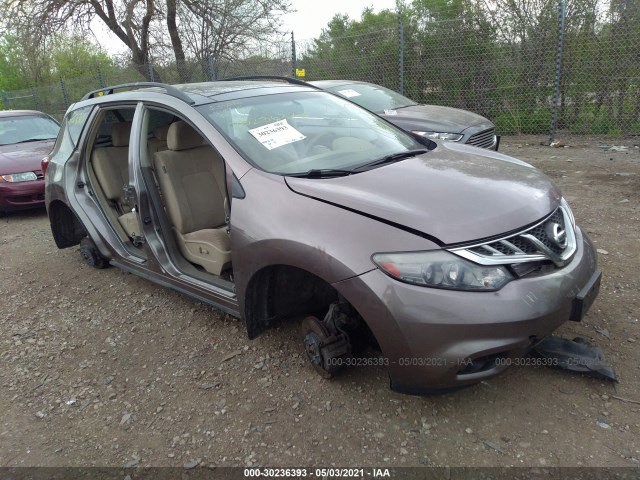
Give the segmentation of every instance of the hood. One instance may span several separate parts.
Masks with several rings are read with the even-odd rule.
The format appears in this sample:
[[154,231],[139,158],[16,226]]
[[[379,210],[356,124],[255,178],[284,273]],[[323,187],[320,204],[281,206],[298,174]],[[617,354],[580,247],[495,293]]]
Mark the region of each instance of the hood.
[[55,138],[51,140],[45,140],[15,144],[4,145],[0,146],[0,175],[5,174],[28,172],[30,171],[37,172],[41,170],[40,162],[44,156],[50,153],[55,142]]
[[424,233],[447,245],[463,243],[511,232],[533,223],[548,214],[560,204],[561,192],[545,174],[525,163],[502,154],[451,142],[441,142],[434,151],[351,176],[322,179],[310,179],[286,177],[286,181],[294,192],[325,201]]
[[486,118],[472,112],[448,107],[432,105],[414,105],[394,110],[377,113],[391,122],[398,125],[407,130],[434,131],[450,133],[461,133],[469,127],[486,124],[486,128],[492,128],[494,125]]

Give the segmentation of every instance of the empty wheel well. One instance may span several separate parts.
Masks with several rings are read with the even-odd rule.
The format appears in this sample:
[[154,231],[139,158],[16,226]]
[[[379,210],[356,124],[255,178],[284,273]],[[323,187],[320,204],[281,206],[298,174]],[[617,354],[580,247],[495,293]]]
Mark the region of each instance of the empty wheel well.
[[79,244],[82,239],[88,234],[73,212],[61,201],[57,200],[50,203],[48,210],[52,234],[58,248],[63,249]]
[[[314,315],[321,319],[325,316],[331,304],[340,300],[338,292],[326,281],[311,273],[295,267],[280,265],[265,268],[256,273],[248,284],[245,297],[245,320],[249,338],[253,339],[280,319],[299,317]],[[375,338],[362,318],[356,312],[363,330],[363,337],[376,347]]]

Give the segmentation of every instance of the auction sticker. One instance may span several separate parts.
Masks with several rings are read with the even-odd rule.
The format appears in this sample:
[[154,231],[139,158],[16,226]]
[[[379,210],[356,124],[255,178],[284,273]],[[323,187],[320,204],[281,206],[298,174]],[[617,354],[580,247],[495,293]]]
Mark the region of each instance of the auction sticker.
[[249,130],[249,133],[261,143],[266,148],[270,150],[305,139],[305,135],[304,135],[288,124],[287,120],[284,119]]
[[340,90],[337,92],[348,98],[360,96],[361,94],[356,91],[352,89],[343,89],[345,90]]

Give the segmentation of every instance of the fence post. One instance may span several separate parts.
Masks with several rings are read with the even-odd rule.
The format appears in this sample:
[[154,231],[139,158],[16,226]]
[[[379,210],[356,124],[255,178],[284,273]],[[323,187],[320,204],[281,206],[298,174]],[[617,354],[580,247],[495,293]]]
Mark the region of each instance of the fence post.
[[400,94],[404,94],[404,28],[400,9],[398,9],[398,33],[399,51],[398,74],[398,91]]
[[148,75],[149,81],[153,82],[155,81],[153,69],[153,66],[150,60],[148,64],[147,63]]
[[2,101],[4,108],[4,109],[9,110],[10,108],[10,103],[9,98],[6,93],[5,91],[0,91],[0,98]]
[[216,81],[215,63],[214,59],[208,53],[207,58],[207,62],[210,79],[212,81]]
[[30,87],[31,92],[33,97],[35,106],[35,110],[41,110],[40,105],[39,99],[38,98],[36,89],[34,87]]
[[291,33],[291,51],[292,71],[291,75],[293,78],[297,78],[296,75],[297,64],[296,49],[294,34],[293,30]]
[[557,48],[556,67],[554,87],[553,97],[552,116],[549,132],[549,144],[551,144],[555,139],[557,128],[558,111],[559,107],[559,94],[562,71],[562,60],[564,45],[565,20],[566,10],[565,0],[559,0],[558,9],[558,33]]
[[66,89],[66,86],[63,79],[61,77],[60,82],[61,90],[63,95],[64,107],[65,111],[67,109],[70,103],[69,100],[68,93]]
[[106,86],[107,86],[102,72],[98,63],[96,66],[97,68],[98,78],[100,85],[101,88],[106,88]]

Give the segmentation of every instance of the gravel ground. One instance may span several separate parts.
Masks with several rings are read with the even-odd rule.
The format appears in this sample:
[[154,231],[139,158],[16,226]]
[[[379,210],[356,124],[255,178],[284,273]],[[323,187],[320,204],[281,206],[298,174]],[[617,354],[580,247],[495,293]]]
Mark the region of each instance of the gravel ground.
[[565,149],[541,146],[542,137],[504,137],[500,150],[537,165],[557,182],[569,200],[578,222],[597,244],[603,281],[599,298],[582,324],[565,324],[558,333],[567,337],[582,336],[601,346],[621,380],[617,385],[550,368],[513,367],[501,376],[453,394],[427,397],[405,396],[389,391],[384,368],[352,368],[330,381],[323,380],[307,365],[296,325],[286,323],[253,341],[246,340],[243,323],[192,299],[113,268],[100,271],[83,265],[76,248],[56,250],[44,211],[14,214],[0,220],[0,412],[0,466],[180,466],[208,465],[335,466],[638,466],[640,455],[639,256],[640,152],[637,139],[617,140],[627,150],[605,150],[595,138],[562,138]]

